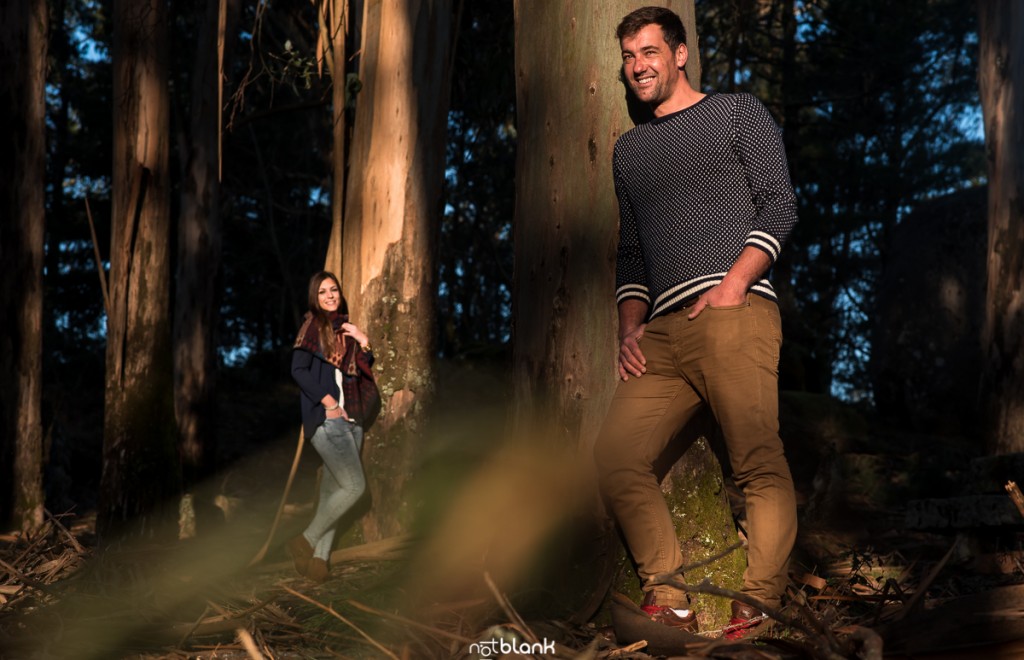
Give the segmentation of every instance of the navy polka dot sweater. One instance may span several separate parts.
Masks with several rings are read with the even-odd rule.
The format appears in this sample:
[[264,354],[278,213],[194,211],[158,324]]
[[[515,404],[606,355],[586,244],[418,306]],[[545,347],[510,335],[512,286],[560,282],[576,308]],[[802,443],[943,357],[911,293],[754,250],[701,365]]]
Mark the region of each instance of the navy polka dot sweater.
[[[751,94],[709,94],[691,107],[637,126],[621,136],[614,147],[613,170],[620,211],[620,238],[617,257],[616,300],[639,299],[648,303],[648,319],[665,314],[720,282],[746,245],[765,251],[773,264],[796,220],[795,201],[780,133],[767,109]],[[775,301],[775,293],[766,276],[752,286],[752,292]]]

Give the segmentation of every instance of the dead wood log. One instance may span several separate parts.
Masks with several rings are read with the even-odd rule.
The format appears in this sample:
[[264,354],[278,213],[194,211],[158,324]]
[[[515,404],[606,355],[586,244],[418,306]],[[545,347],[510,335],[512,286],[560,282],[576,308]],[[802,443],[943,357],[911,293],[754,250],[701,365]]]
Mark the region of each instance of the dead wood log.
[[[331,553],[329,562],[333,567],[348,563],[391,561],[401,559],[415,538],[410,535],[399,535],[377,541],[340,549]],[[250,565],[249,570],[258,573],[271,573],[284,571],[292,566],[291,560],[270,564]]]

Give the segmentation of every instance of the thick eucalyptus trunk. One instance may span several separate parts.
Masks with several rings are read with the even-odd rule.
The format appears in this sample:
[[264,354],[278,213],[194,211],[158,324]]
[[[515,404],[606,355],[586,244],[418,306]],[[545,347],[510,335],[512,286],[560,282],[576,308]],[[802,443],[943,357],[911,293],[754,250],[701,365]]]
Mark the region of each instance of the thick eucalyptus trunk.
[[214,397],[217,363],[215,334],[218,317],[219,269],[222,251],[222,222],[220,213],[220,135],[225,43],[226,36],[230,34],[239,6],[238,0],[207,0],[206,13],[201,27],[192,78],[190,125],[187,144],[183,148],[186,158],[178,233],[178,251],[174,329],[174,377],[175,408],[179,437],[179,448],[186,487],[190,487],[211,470],[215,451],[215,402]]
[[367,0],[365,7],[360,74],[363,86],[357,100],[343,238],[343,287],[355,323],[367,332],[378,360],[374,369],[386,404],[380,420],[366,440],[363,455],[373,506],[363,522],[364,535],[371,540],[399,532],[408,520],[404,491],[434,391],[435,313],[435,242],[441,214],[448,90],[451,7],[449,0]]
[[45,87],[48,17],[46,0],[11,0],[0,7],[0,61],[6,69],[0,79],[0,125],[4,126],[0,154],[0,253],[4,271],[0,294],[0,483],[0,523],[11,517],[16,527],[28,533],[43,523],[41,389],[42,334],[45,149]]
[[[556,2],[516,1],[517,152],[515,229],[514,354],[515,419],[529,429],[543,429],[560,443],[576,448],[587,463],[616,384],[617,316],[614,292],[618,210],[612,179],[612,151],[617,138],[632,127],[631,113],[639,119],[646,110],[627,103],[627,90],[620,80],[621,54],[614,30],[624,15],[646,3],[637,0],[595,4],[581,0]],[[718,514],[678,516],[676,521],[679,539],[708,538],[707,548],[687,547],[687,559],[697,560],[714,553],[735,536],[717,469],[715,478],[692,481],[665,479],[666,495],[681,512],[697,509]],[[688,79],[699,88],[699,61],[692,0],[659,3],[678,12],[687,28],[690,56],[687,66]],[[705,443],[696,443],[677,465],[674,473],[700,472],[718,463]]]
[[173,371],[169,301],[170,265],[170,186],[168,166],[168,118],[169,98],[166,68],[166,4],[161,0],[116,0],[114,4],[114,148],[109,289],[110,305],[107,322],[106,383],[103,462],[98,517],[100,531],[120,529],[130,533],[151,535],[162,527],[162,504],[177,495],[181,482],[173,404]]
[[1024,6],[1016,0],[987,0],[978,3],[980,52],[979,81],[984,120],[988,173],[988,275],[983,347],[987,355],[983,389],[990,419],[989,450],[996,453],[1024,452],[1024,124]]

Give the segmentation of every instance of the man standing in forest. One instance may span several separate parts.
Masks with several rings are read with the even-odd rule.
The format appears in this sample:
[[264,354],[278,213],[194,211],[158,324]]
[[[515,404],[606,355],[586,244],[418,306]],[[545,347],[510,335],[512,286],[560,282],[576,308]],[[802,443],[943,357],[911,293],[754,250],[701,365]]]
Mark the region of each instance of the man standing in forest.
[[[655,621],[693,632],[697,623],[686,593],[660,581],[670,576],[681,581],[682,557],[669,510],[652,465],[676,434],[706,405],[720,427],[735,479],[745,496],[749,546],[742,593],[769,607],[778,607],[786,585],[788,558],[795,542],[797,523],[793,483],[778,431],[778,367],[781,327],[776,295],[766,276],[796,220],[795,201],[779,131],[765,107],[750,94],[704,94],[692,88],[683,69],[688,57],[684,27],[678,16],[665,8],[647,7],[628,14],[616,29],[623,57],[623,75],[632,94],[653,111],[654,118],[619,137],[614,150],[613,173],[621,213],[616,282],[620,342],[617,368],[621,378],[595,449],[603,490],[636,562],[645,593],[643,610]],[[734,600],[727,637],[742,637],[765,617],[756,607]]]

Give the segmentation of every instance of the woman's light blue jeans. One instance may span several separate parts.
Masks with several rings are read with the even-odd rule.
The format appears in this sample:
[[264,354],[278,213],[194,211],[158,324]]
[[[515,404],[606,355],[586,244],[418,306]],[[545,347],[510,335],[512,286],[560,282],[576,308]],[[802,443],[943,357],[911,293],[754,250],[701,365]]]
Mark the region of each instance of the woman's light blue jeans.
[[365,492],[366,484],[360,457],[364,431],[361,426],[341,418],[326,420],[314,433],[311,443],[323,460],[324,468],[321,479],[319,499],[315,516],[303,534],[314,550],[314,556],[324,560],[328,560],[333,542],[337,523],[355,504]]

